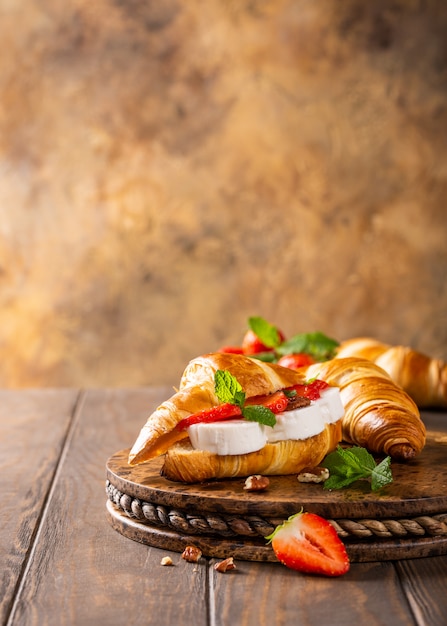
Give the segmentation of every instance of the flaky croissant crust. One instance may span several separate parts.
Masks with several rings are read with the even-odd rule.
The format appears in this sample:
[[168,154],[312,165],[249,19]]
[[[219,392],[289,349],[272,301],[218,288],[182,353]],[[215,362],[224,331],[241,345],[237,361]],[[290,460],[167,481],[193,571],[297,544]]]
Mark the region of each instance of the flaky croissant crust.
[[447,363],[440,359],[434,359],[409,347],[400,345],[393,346],[368,337],[360,337],[347,340],[341,343],[337,352],[337,358],[343,358],[350,357],[365,358],[375,363],[388,373],[392,380],[404,389],[413,399],[419,407],[447,407]]
[[308,467],[316,467],[323,460],[326,455],[335,449],[342,436],[341,420],[335,423],[327,424],[321,433],[303,440],[289,440],[269,443],[258,451],[241,455],[219,455],[212,453],[193,449],[188,439],[178,443],[167,451],[161,474],[169,480],[190,483],[201,482],[212,479],[244,477],[257,474],[261,474],[266,476],[296,474]]
[[303,374],[271,363],[267,363],[241,355],[221,353],[212,353],[194,358],[187,366],[181,378],[179,391],[157,408],[149,417],[140,432],[129,454],[129,464],[135,465],[165,453],[173,444],[187,437],[187,432],[175,430],[176,426],[181,419],[202,410],[220,404],[214,390],[214,375],[217,370],[227,370],[237,379],[245,392],[247,398],[270,393],[303,382],[304,378]]
[[418,455],[424,447],[426,438],[426,429],[421,419],[417,405],[407,393],[394,383],[386,372],[372,361],[352,357],[350,358],[338,358],[322,363],[317,363],[303,369],[307,378],[318,377],[333,385],[338,386],[345,411],[343,419],[343,438],[346,442],[365,447],[374,453],[385,453],[398,460],[408,460]]

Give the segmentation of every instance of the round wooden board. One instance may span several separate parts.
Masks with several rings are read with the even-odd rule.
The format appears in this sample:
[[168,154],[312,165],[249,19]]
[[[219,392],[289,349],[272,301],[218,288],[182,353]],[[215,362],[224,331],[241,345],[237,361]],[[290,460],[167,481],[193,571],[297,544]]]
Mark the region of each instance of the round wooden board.
[[277,560],[263,537],[276,525],[302,509],[318,514],[334,523],[347,548],[351,561],[391,560],[447,554],[447,434],[440,432],[428,432],[426,445],[419,457],[408,463],[392,463],[393,483],[378,493],[371,492],[367,483],[359,482],[349,488],[337,491],[325,491],[321,485],[299,483],[295,475],[271,477],[268,490],[261,492],[247,492],[244,488],[245,479],[222,480],[190,485],[168,481],[160,476],[161,458],[133,467],[127,464],[128,450],[119,451],[107,461],[108,518],[113,527],[127,538],[146,544],[179,552],[192,543],[200,548],[205,556],[224,557],[231,555],[242,560],[263,561]]

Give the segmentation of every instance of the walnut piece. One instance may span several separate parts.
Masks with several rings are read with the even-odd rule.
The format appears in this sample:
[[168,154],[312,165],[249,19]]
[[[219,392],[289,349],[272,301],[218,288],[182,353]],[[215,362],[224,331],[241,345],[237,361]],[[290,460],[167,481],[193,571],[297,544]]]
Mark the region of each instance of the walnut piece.
[[269,480],[267,477],[260,475],[252,475],[247,478],[245,482],[244,489],[248,491],[262,491],[268,488],[269,484]]
[[312,468],[304,468],[298,475],[298,481],[304,483],[319,483],[323,482],[329,478],[329,469],[319,466]]
[[235,566],[233,557],[229,557],[218,563],[214,564],[214,569],[219,572],[226,572],[230,570],[236,569],[236,564]]
[[172,566],[173,564],[172,558],[170,556],[166,556],[161,559],[161,565],[166,566]]
[[182,558],[188,562],[197,563],[200,559],[202,555],[202,551],[198,548],[195,546],[186,546],[182,554]]

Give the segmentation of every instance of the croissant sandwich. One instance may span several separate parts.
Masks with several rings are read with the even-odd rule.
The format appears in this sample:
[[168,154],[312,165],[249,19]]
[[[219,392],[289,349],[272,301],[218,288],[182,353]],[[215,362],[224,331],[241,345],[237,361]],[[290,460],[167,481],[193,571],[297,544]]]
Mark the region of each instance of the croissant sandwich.
[[342,438],[342,420],[344,412],[339,390],[319,380],[307,384],[302,373],[271,363],[267,363],[238,354],[212,353],[192,360],[183,373],[178,391],[158,407],[147,420],[129,453],[129,465],[135,465],[164,454],[164,462],[161,472],[168,480],[192,483],[218,478],[243,477],[256,474],[281,475],[299,473],[304,467],[316,467],[329,452],[333,451]]
[[343,440],[367,448],[373,453],[386,454],[397,460],[406,461],[418,455],[425,445],[426,431],[415,402],[404,390],[395,383],[385,371],[372,361],[352,357],[334,359],[320,363],[316,363],[300,370],[308,377],[318,376],[330,384],[339,387],[345,413],[343,420]]
[[337,350],[337,358],[354,357],[366,358],[375,363],[388,373],[392,379],[410,395],[419,407],[447,407],[447,363],[439,359],[435,359],[405,346],[392,346],[370,338],[361,337],[347,340],[341,343]]

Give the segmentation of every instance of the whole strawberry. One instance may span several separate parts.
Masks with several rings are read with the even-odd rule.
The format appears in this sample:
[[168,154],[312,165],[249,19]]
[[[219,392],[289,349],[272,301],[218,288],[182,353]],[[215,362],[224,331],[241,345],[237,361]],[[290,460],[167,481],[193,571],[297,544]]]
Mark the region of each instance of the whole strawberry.
[[317,574],[333,577],[343,575],[349,571],[350,563],[345,547],[333,527],[328,521],[313,513],[297,513],[276,528],[273,533],[266,538],[271,544],[276,556],[281,563],[290,568],[304,573]]

